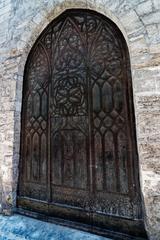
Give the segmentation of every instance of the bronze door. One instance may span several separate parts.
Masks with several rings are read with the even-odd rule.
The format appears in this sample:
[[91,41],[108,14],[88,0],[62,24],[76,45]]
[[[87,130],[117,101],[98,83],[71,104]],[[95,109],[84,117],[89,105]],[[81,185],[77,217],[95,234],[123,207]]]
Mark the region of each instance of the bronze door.
[[[64,13],[50,24],[41,35],[33,47],[26,64],[24,82],[22,120],[21,153],[18,207],[35,211],[51,216],[55,216],[103,227],[110,227],[115,230],[119,229],[123,232],[132,232],[126,229],[126,225],[132,227],[139,226],[138,232],[142,230],[142,225],[140,221],[142,218],[140,193],[139,189],[138,168],[132,93],[129,59],[127,47],[123,36],[114,24],[102,16],[92,11],[80,10],[71,10]],[[113,219],[110,223],[108,219]]]

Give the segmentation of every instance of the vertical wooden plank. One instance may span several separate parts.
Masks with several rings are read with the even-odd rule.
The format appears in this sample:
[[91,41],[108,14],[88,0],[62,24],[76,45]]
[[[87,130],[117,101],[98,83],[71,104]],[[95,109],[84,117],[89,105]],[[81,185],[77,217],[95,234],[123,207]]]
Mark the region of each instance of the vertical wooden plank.
[[100,111],[101,109],[101,100],[100,89],[98,85],[99,84],[94,84],[94,86],[92,91],[92,95],[93,101],[92,99],[93,103],[93,107],[92,111],[94,111],[96,113]]
[[125,193],[129,192],[128,191],[128,181],[127,164],[127,145],[126,138],[125,134],[121,131],[119,131],[118,136],[118,150],[119,164],[119,168],[120,184],[120,192]]
[[97,132],[94,138],[95,139],[94,143],[95,141],[95,162],[96,178],[96,189],[99,190],[103,190],[103,167],[104,169],[103,162],[102,145],[102,138],[100,134],[100,133]]
[[105,182],[106,180],[106,190],[110,192],[115,192],[116,190],[116,185],[117,181],[115,171],[115,152],[113,136],[112,132],[108,131],[105,135],[105,155],[104,153],[105,160],[105,165],[106,177]]
[[102,99],[102,107],[104,112],[107,113],[111,111],[113,107],[112,98],[112,89],[109,83],[106,82],[108,81],[106,81],[103,86],[102,89],[102,97],[101,95]]
[[72,131],[64,131],[63,133],[63,137],[64,143],[63,141],[64,154],[63,159],[64,163],[63,180],[65,182],[63,182],[65,186],[72,187],[74,186],[74,144],[75,144],[73,140],[74,140],[73,133]]
[[25,156],[24,161],[25,161],[24,163],[25,167],[25,171],[26,181],[30,181],[31,173],[31,164],[30,160],[31,154],[31,138],[29,133],[26,137],[25,152]]
[[38,181],[39,179],[39,156],[40,158],[39,153],[40,146],[39,143],[39,137],[37,133],[35,133],[32,138],[32,180],[34,181]]
[[46,184],[47,170],[47,145],[46,138],[46,134],[43,133],[41,136],[41,153],[40,157],[41,155],[40,162],[40,182],[44,184]]
[[62,151],[63,145],[62,147],[63,142],[62,141],[62,137],[60,132],[59,132],[52,136],[51,154],[52,158],[51,159],[52,173],[51,171],[52,179],[52,184],[59,185],[63,184],[62,183],[62,160],[63,162],[62,155]]
[[86,148],[88,147],[86,144],[86,138],[84,134],[78,131],[75,131],[74,136],[74,162],[75,166],[74,173],[74,187],[78,189],[78,188],[85,189],[87,188],[87,170],[88,166],[87,165],[87,161],[86,156],[87,158],[87,153]]
[[38,92],[37,91],[33,98],[33,112],[32,113],[35,118],[39,117],[40,115],[40,97]]
[[122,84],[118,79],[114,84],[114,89],[113,87],[114,91],[114,107],[117,112],[121,112],[121,111],[123,107],[123,103],[124,105],[123,100],[123,93]]
[[41,97],[42,101],[41,99],[41,114],[44,118],[45,120],[47,117],[47,93],[44,91]]

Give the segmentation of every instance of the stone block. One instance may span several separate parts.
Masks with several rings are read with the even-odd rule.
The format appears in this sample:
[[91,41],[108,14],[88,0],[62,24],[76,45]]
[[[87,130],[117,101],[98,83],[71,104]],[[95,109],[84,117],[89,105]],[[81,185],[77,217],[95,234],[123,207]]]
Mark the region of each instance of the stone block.
[[7,167],[6,165],[2,165],[1,169],[2,173],[2,179],[3,183],[6,182],[12,182],[13,178],[12,180],[12,168],[9,168],[7,164]]
[[3,184],[2,201],[2,212],[7,215],[10,215],[12,211],[12,207],[11,209],[12,205],[12,182],[7,181],[6,184],[4,181]]
[[[160,153],[159,140],[158,138],[158,143],[154,144],[154,142],[151,143],[146,140],[148,139],[143,139],[142,143],[139,142],[139,156],[141,165],[144,172],[143,178],[147,179],[146,178],[146,171],[151,171],[152,174],[150,176],[151,180],[155,181],[156,184],[156,180],[153,176],[153,174],[156,174],[158,177],[160,174],[160,163],[159,161],[160,157]],[[155,188],[155,190],[158,194],[159,188]],[[159,179],[158,180],[159,182]],[[158,187],[158,184],[157,185]],[[146,195],[146,192],[145,193]]]
[[131,11],[126,12],[126,14],[120,17],[122,18],[120,20],[121,22],[125,28],[125,29],[128,33],[129,34],[133,33],[139,30],[139,29],[143,29],[144,27],[142,23],[139,18],[139,17],[134,10],[129,10]]
[[154,140],[154,144],[157,136],[158,138],[158,142],[159,140],[158,134],[160,134],[160,114],[158,113],[142,113],[144,114],[139,114],[137,118],[138,130],[138,138],[140,137],[141,139],[145,137],[148,137],[151,142],[152,137]]
[[160,10],[160,1],[158,0],[153,0],[154,7],[156,10]]
[[140,14],[140,16],[148,14],[152,12],[152,1],[150,0],[146,1],[145,1],[137,5],[135,9],[139,16]]
[[130,42],[130,52],[132,56],[135,56],[144,54],[149,52],[149,50],[147,42],[144,35],[141,35],[139,36],[135,38],[134,38],[130,36],[129,40]]
[[143,93],[145,94],[139,94],[135,96],[135,102],[137,110],[137,113],[142,113],[143,111],[146,115],[147,112],[151,114],[151,116],[155,114],[155,116],[159,113],[160,109],[160,94],[156,94],[153,92],[149,94]]
[[133,74],[134,84],[133,84],[135,92],[137,93],[142,92],[152,92],[156,91],[156,84],[155,75],[158,74],[153,71],[145,68],[141,69],[138,69],[134,71],[133,70]]
[[146,25],[155,24],[160,22],[160,11],[155,11],[157,12],[153,12],[149,14],[142,16],[143,23]]

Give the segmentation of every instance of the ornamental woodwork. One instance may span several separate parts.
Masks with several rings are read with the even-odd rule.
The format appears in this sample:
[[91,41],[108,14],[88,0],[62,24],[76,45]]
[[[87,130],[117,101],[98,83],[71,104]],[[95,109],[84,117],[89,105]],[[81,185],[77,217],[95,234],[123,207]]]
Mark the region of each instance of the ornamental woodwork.
[[[57,205],[67,209],[81,209],[84,213],[88,212],[93,220],[95,215],[115,216],[120,218],[137,219],[142,218],[138,179],[138,168],[133,106],[129,59],[127,47],[124,38],[115,25],[107,19],[92,11],[78,10],[70,10],[61,15],[48,26],[36,42],[29,55],[25,70],[24,83],[22,119],[21,154],[19,189],[19,198],[33,199],[45,202],[50,206]],[[22,204],[25,209],[27,206]]]

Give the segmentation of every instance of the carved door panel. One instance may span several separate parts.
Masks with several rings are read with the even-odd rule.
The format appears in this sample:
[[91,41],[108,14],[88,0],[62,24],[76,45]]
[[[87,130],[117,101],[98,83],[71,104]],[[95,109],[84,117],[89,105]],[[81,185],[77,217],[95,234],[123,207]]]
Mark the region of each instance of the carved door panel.
[[136,161],[133,134],[131,127],[130,116],[132,109],[129,105],[129,98],[128,93],[129,89],[127,71],[127,59],[125,53],[125,47],[121,42],[121,35],[116,35],[114,31],[110,27],[107,22],[100,21],[89,16],[87,23],[92,27],[88,34],[88,53],[90,61],[88,74],[91,92],[91,98],[92,100],[90,105],[92,150],[93,178],[92,180],[93,184],[93,211],[100,212],[104,214],[109,214],[113,216],[122,216],[136,218],[141,216],[141,212],[140,199],[139,199],[134,181],[134,161]]
[[86,65],[86,61],[85,57],[86,53],[80,33],[72,18],[67,17],[64,21],[56,40],[53,44],[54,53],[52,59],[53,68],[52,69],[51,92],[50,106],[51,138],[51,197],[53,202],[68,204],[74,206],[82,206],[88,201],[89,187],[88,183],[89,179],[88,172],[89,174],[89,131],[88,108],[88,89]]
[[28,61],[28,66],[26,69],[24,84],[23,99],[22,127],[22,131],[21,154],[21,159],[23,159],[23,162],[21,162],[19,187],[21,195],[32,198],[42,200],[47,200],[46,192],[47,190],[47,153],[48,149],[47,144],[47,123],[48,119],[47,114],[48,110],[48,90],[49,68],[47,58],[44,53],[44,49],[40,43],[35,47],[35,51],[31,53],[32,57]]
[[[131,231],[127,226],[131,225],[133,229],[137,228],[137,235],[142,229],[142,221],[141,202],[139,190],[138,165],[136,145],[131,81],[129,59],[127,47],[123,37],[115,25],[107,19],[92,11],[78,10],[67,11],[50,24],[41,35],[33,47],[26,64],[24,82],[22,120],[21,153],[18,206],[24,209],[30,209],[47,215],[61,217],[102,227],[121,228],[123,232]],[[114,218],[118,218],[122,220],[118,222]]]

